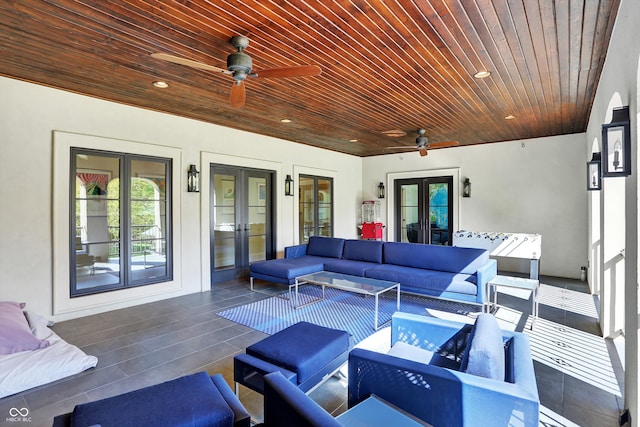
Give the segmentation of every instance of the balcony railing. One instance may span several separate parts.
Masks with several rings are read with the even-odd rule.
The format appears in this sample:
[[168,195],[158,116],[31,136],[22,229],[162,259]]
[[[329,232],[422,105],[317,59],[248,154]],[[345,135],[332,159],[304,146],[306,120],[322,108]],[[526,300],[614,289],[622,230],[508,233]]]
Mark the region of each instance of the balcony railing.
[[[131,227],[131,256],[145,255],[151,253],[158,253],[162,254],[166,253],[166,240],[162,234],[161,228],[156,225],[138,225]],[[109,242],[98,242],[94,241],[86,242],[82,244],[88,246],[108,243],[108,258],[120,258],[120,227],[116,226],[108,226]],[[76,237],[82,237],[87,235],[80,226],[76,226]]]

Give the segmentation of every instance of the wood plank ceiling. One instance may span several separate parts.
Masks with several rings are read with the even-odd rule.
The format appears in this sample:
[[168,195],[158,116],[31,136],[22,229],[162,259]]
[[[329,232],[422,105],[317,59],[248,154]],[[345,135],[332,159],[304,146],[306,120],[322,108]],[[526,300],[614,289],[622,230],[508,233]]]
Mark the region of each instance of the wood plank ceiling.
[[[391,153],[385,147],[414,144],[415,129],[424,127],[431,142],[455,140],[463,145],[584,132],[619,5],[619,0],[118,0],[6,0],[0,3],[0,75],[16,78],[108,100],[169,113],[363,157]],[[247,79],[245,107],[230,108],[229,95],[233,80],[228,75],[153,59],[150,53],[163,52],[226,69],[226,56],[235,50],[228,42],[233,35],[247,35],[251,40],[246,52],[252,57],[254,70],[317,63],[322,69],[321,76],[274,79]],[[482,69],[492,73],[487,79],[474,79],[473,74]],[[168,89],[153,88],[152,81],[168,81]],[[398,138],[385,135],[391,131],[407,132]]]

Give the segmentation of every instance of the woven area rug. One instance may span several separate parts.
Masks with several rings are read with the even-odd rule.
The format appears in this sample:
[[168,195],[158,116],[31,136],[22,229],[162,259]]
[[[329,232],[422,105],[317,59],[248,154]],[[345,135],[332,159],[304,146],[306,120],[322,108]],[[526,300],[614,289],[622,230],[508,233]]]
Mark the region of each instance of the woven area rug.
[[[294,309],[288,298],[288,292],[249,304],[219,312],[217,315],[268,334],[273,334],[300,321],[305,321],[327,327],[348,331],[353,337],[354,343],[358,343],[375,332],[374,325],[374,297],[353,293],[332,288],[326,288],[325,300],[298,309]],[[476,305],[426,298],[401,293],[400,311],[417,314],[448,319],[472,324],[482,307]],[[387,292],[379,297],[379,324],[389,321],[396,310],[395,292]],[[317,286],[304,286],[299,293],[301,304],[321,297],[321,288]]]

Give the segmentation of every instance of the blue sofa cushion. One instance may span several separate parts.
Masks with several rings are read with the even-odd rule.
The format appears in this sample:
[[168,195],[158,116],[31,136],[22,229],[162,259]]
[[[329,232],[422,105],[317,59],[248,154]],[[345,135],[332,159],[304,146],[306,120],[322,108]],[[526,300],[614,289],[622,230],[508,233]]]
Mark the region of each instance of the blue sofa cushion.
[[307,249],[307,255],[308,255],[341,259],[345,240],[345,239],[316,236],[310,237]]
[[468,274],[473,274],[483,265],[489,260],[489,252],[483,249],[421,244],[415,243],[385,242],[383,249],[383,263],[388,264],[440,271]]
[[139,426],[147,425],[160,426],[232,426],[234,421],[234,414],[216,386],[206,372],[200,372],[163,383],[93,402],[77,405],[72,413],[71,420],[71,426],[84,427],[98,424],[103,427],[132,425]]
[[315,374],[342,354],[349,350],[351,343],[348,332],[320,326],[306,322],[299,322],[248,347],[246,353],[253,356],[296,373],[298,377],[298,384],[302,383]]
[[307,256],[299,258],[285,258],[252,263],[250,269],[252,273],[254,273],[288,279],[293,279],[296,277],[324,270],[324,259],[319,257]]
[[477,318],[468,341],[468,349],[462,360],[461,370],[469,374],[497,380],[501,381],[505,381],[505,350],[501,331],[496,319],[493,315],[486,313],[482,313]]
[[365,275],[365,271],[373,266],[380,265],[378,264],[363,261],[341,260],[333,260],[329,259],[324,262],[324,270],[327,271],[355,276],[364,277]]
[[419,269],[388,264],[373,265],[365,271],[365,277],[402,283],[401,284],[401,291],[408,292],[423,293],[428,290],[433,296],[443,292],[453,292],[462,294],[477,295],[477,277],[472,274],[460,274],[431,270]]
[[363,240],[345,240],[342,258],[348,260],[361,261],[375,263],[382,263],[383,241]]

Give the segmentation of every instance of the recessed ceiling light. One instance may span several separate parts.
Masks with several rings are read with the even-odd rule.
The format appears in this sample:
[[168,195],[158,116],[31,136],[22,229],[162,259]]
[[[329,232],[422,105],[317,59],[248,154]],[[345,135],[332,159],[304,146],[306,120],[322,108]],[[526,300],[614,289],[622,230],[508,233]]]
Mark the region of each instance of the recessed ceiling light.
[[163,81],[154,81],[153,84],[154,87],[159,88],[168,88],[169,86],[169,84],[167,82]]
[[392,129],[390,130],[382,131],[382,134],[393,138],[397,138],[402,137],[407,135],[408,134],[404,131],[399,129]]
[[512,120],[516,118],[516,116],[512,114],[508,115],[503,118],[506,120]]
[[479,79],[483,79],[489,77],[491,74],[491,72],[486,70],[480,70],[482,71],[477,71],[473,76],[474,78]]
[[358,139],[351,139],[348,141],[353,143],[358,142]]
[[282,123],[290,123],[291,121],[291,119],[284,118],[280,120]]

